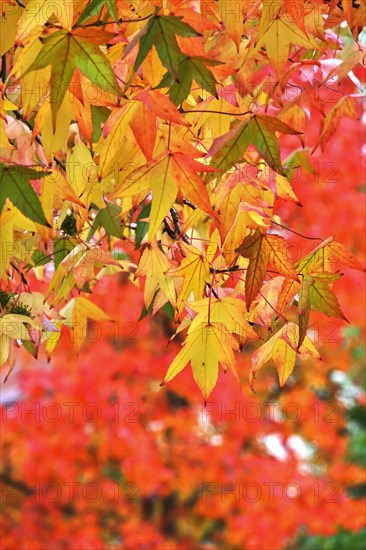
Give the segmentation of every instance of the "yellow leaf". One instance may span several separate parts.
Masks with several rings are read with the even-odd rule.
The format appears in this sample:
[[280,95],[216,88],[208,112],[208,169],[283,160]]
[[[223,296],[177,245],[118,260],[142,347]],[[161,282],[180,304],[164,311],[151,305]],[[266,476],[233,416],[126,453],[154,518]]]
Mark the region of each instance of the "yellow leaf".
[[238,350],[238,344],[234,337],[226,332],[226,328],[221,323],[214,323],[210,324],[204,324],[188,335],[182,349],[173,361],[168,370],[163,383],[170,382],[190,361],[194,378],[202,393],[206,402],[216,384],[218,376],[218,367],[220,363],[224,370],[232,369],[235,362],[234,350]]
[[183,277],[183,284],[177,300],[177,309],[180,314],[184,307],[184,303],[192,292],[196,299],[201,298],[210,274],[210,267],[208,261],[198,249],[190,245],[183,243],[182,247],[186,255],[178,268],[169,271],[168,273],[174,277]]
[[33,326],[35,325],[35,321],[29,317],[25,315],[17,314],[8,314],[0,318],[0,335],[2,340],[2,337],[15,339],[26,340],[30,340],[31,337],[25,325],[26,324]]
[[146,309],[148,309],[154,297],[156,290],[160,289],[167,301],[171,302],[174,306],[176,300],[173,279],[165,274],[172,266],[172,264],[167,257],[159,248],[156,241],[146,247],[140,259],[138,268],[135,274],[135,277],[146,276],[144,295],[144,301]]
[[243,32],[243,17],[244,19],[243,11],[245,3],[245,0],[236,0],[232,2],[227,2],[227,0],[218,0],[218,8],[222,21],[224,21],[227,32],[234,42],[236,46],[238,53]]
[[79,352],[80,348],[87,336],[87,320],[90,319],[97,321],[101,321],[110,320],[110,317],[106,314],[97,306],[85,298],[81,297],[77,297],[72,299],[65,307],[60,310],[60,313],[65,319],[64,325],[69,326],[73,337],[73,342],[76,350]]
[[258,39],[255,46],[248,56],[259,51],[265,44],[269,60],[275,70],[278,77],[282,76],[289,57],[290,45],[294,45],[317,50],[319,49],[314,39],[305,35],[295,24],[288,15],[282,18],[275,15],[273,4],[267,3],[267,9],[263,8],[260,28],[258,32]]
[[[114,178],[119,168],[122,151],[124,158],[130,158],[130,155],[127,156],[127,151],[131,149],[131,145],[136,143],[130,128],[130,123],[133,119],[140,103],[131,101],[122,107],[113,111],[104,127],[102,135],[95,151],[100,154],[100,162],[98,168],[98,177],[105,178],[114,171]],[[106,138],[105,137],[107,131],[109,131]]]
[[66,142],[69,132],[70,123],[73,117],[72,105],[70,102],[70,94],[67,92],[61,104],[56,116],[55,130],[53,129],[52,116],[52,106],[49,99],[46,99],[42,104],[36,116],[34,130],[34,134],[40,132],[42,136],[43,148],[46,157],[49,162],[53,161],[53,156],[61,149],[65,147]]
[[237,298],[228,296],[219,299],[212,297],[210,301],[209,297],[198,301],[190,302],[186,305],[197,314],[189,327],[188,334],[199,328],[199,326],[205,323],[218,323],[224,326],[227,332],[233,332],[241,336],[244,342],[248,336],[255,338],[258,337],[247,321],[248,315],[243,301]]
[[286,277],[298,280],[298,277],[293,264],[290,259],[288,246],[285,240],[280,236],[272,234],[265,234],[264,239],[264,244],[267,250],[268,261],[278,272]]
[[2,2],[1,8],[0,21],[0,56],[4,55],[9,49],[13,46],[16,32],[16,27],[19,20],[23,12],[23,8],[14,2],[14,4],[11,4]]
[[154,240],[157,231],[164,218],[175,201],[178,191],[178,187],[170,168],[171,162],[171,156],[164,153],[150,162],[139,168],[131,174],[127,181],[123,184],[119,190],[122,197],[130,196],[145,192],[152,191],[152,202],[148,235],[148,239],[150,243]]
[[296,359],[296,353],[284,340],[280,339],[275,343],[272,352],[272,358],[276,366],[279,378],[280,386],[283,387],[294,368]]
[[35,223],[24,216],[17,208],[12,206],[13,207],[4,209],[0,216],[0,223],[1,239],[2,243],[0,251],[0,276],[6,280],[11,257],[19,255],[20,249],[20,241],[15,243],[14,234],[15,230],[19,231],[22,240],[29,238],[29,232],[36,232],[36,227]]
[[73,3],[62,0],[30,0],[27,4],[22,14],[22,16],[18,24],[16,35],[16,41],[23,42],[35,26],[41,26],[54,14],[65,29],[71,30],[73,18]]
[[47,356],[49,359],[56,346],[61,336],[61,334],[62,320],[56,320],[51,323],[56,327],[57,331],[45,331],[43,340],[46,341],[46,342],[45,348]]
[[306,336],[303,343],[298,351],[299,333],[299,326],[291,322],[286,324],[273,336],[264,344],[253,353],[252,358],[252,366],[249,377],[250,386],[253,387],[253,381],[257,372],[268,360],[272,358],[276,365],[281,387],[283,386],[293,370],[295,363],[297,352],[301,355],[310,355],[319,359],[319,354],[308,337]]

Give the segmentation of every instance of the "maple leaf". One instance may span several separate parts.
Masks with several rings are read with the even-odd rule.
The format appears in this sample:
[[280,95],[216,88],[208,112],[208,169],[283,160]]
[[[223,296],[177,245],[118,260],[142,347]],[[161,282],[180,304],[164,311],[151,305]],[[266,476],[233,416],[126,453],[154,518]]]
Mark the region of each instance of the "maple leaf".
[[97,306],[85,298],[81,297],[77,297],[70,300],[65,307],[60,310],[60,314],[64,317],[64,325],[69,327],[73,336],[73,342],[76,350],[79,351],[87,335],[87,320],[90,319],[96,321],[103,321],[110,320],[110,317]]
[[285,176],[280,175],[282,174],[275,173],[273,178],[273,172],[271,175],[269,168],[262,171],[261,177],[261,181],[270,188],[276,197],[280,197],[286,200],[295,202],[298,206],[302,206],[290,183]]
[[100,13],[104,5],[106,5],[108,11],[112,18],[116,21],[118,19],[116,6],[116,2],[113,0],[92,0],[85,8],[78,20],[76,25],[80,25],[92,17]]
[[171,380],[184,369],[186,365],[190,362],[192,367],[193,376],[203,395],[206,402],[216,384],[218,376],[218,368],[220,363],[224,370],[232,369],[235,362],[234,351],[238,350],[238,343],[230,333],[226,333],[226,327],[220,323],[206,323],[190,333],[187,337],[182,349],[175,358],[171,364],[166,374],[163,384],[167,383]]
[[264,5],[261,18],[260,26],[258,33],[257,41],[254,48],[248,53],[248,57],[256,53],[265,45],[269,60],[275,70],[278,77],[280,78],[285,69],[289,57],[290,45],[296,45],[304,48],[318,50],[318,46],[314,39],[306,35],[291,19],[288,15],[283,17],[275,13],[276,10],[270,5]]
[[[0,201],[2,230],[7,245],[1,251],[0,274],[15,295],[24,284],[32,290],[35,275],[51,305],[79,310],[73,291],[91,292],[96,282],[124,269],[123,281],[130,277],[136,288],[144,288],[144,314],[161,312],[176,322],[182,317],[177,332],[187,331],[188,340],[202,326],[220,325],[223,333],[235,334],[241,347],[247,335],[256,339],[253,322],[271,331],[298,312],[299,324],[296,344],[281,336],[271,352],[283,382],[293,368],[295,353],[307,346],[306,336],[312,310],[345,319],[333,289],[341,266],[365,269],[347,249],[331,237],[293,264],[288,254],[286,223],[274,216],[277,197],[302,206],[292,186],[298,168],[304,169],[304,179],[316,172],[307,150],[322,149],[342,123],[355,125],[359,118],[358,95],[344,82],[347,74],[355,87],[361,86],[354,70],[363,60],[358,38],[365,2],[356,8],[351,0],[336,2],[285,0],[275,3],[246,0],[211,4],[196,2],[192,9],[181,2],[159,3],[140,3],[137,10],[129,3],[106,0],[84,1],[67,6],[58,0],[29,0],[23,9],[6,0],[1,21],[2,82],[0,105],[0,143],[2,152]],[[28,330],[33,337],[22,344],[35,357],[41,342],[45,342],[48,355],[54,348],[52,331],[59,340],[62,321],[48,330]],[[317,95],[320,86],[327,87],[337,78],[342,84],[342,98],[327,110],[324,89]],[[204,384],[205,371],[195,370],[197,379],[207,394],[218,370],[218,360],[209,385]],[[15,365],[15,339],[7,345],[9,365]],[[314,104],[324,116],[320,128],[314,124]],[[342,39],[347,22],[357,44]],[[272,226],[282,226],[284,238],[273,231]],[[81,346],[81,333],[77,333],[77,345]],[[51,169],[41,173],[37,165]]]
[[145,165],[132,172],[127,180],[119,189],[119,194],[124,197],[140,194],[152,190],[152,203],[148,236],[150,243],[154,238],[157,230],[172,206],[177,196],[179,188],[185,197],[193,202],[200,208],[212,215],[212,209],[207,191],[202,180],[197,174],[198,170],[205,171],[205,166],[181,153],[164,152]]
[[319,244],[316,248],[303,258],[296,263],[296,269],[297,273],[306,274],[324,272],[333,273],[343,266],[349,267],[357,270],[366,271],[366,268],[359,262],[355,256],[340,243],[334,241],[334,237],[330,237]]
[[222,21],[225,23],[225,27],[229,35],[235,43],[237,50],[239,53],[240,44],[243,33],[244,23],[243,11],[245,6],[245,1],[241,0],[236,1],[233,5],[229,6],[225,0],[218,0],[218,9],[221,16]]
[[207,66],[217,66],[222,62],[198,56],[190,57],[186,56],[179,62],[177,78],[168,72],[164,77],[158,87],[169,87],[169,96],[172,102],[176,105],[180,105],[190,94],[193,80],[204,90],[206,90],[215,97],[218,98],[216,90],[216,81],[214,76]]
[[244,153],[250,144],[253,144],[270,167],[281,175],[285,174],[281,163],[279,142],[274,131],[290,134],[298,134],[299,132],[291,128],[286,124],[273,117],[265,115],[255,115],[244,121],[236,121],[233,125],[232,129],[225,135],[215,139],[206,156],[207,158],[212,157],[211,162],[213,165],[225,171],[229,170],[231,166],[241,161]]
[[35,321],[31,317],[20,314],[5,314],[0,319],[0,346],[1,350],[0,355],[0,368],[7,361],[9,357],[11,340],[30,340],[31,336],[28,329],[28,325],[31,326],[35,325]]
[[21,42],[26,39],[34,28],[39,25],[43,25],[52,15],[55,15],[65,29],[71,30],[73,15],[73,6],[65,3],[63,0],[30,0],[27,4],[18,23],[16,31],[16,41]]
[[341,98],[339,102],[328,112],[323,122],[323,127],[318,143],[314,146],[313,153],[319,144],[320,144],[322,150],[324,150],[326,144],[337,129],[344,116],[356,119],[358,119],[357,104],[355,98],[345,96]]
[[50,225],[45,217],[41,204],[37,195],[28,180],[35,180],[40,179],[49,174],[49,172],[38,171],[24,166],[11,165],[7,166],[0,163],[0,209],[1,211],[8,197],[12,202],[27,218],[40,224],[50,227]]
[[264,344],[253,353],[252,358],[252,366],[249,378],[250,385],[253,390],[253,382],[259,369],[272,358],[276,366],[281,387],[283,387],[294,368],[298,348],[299,354],[310,355],[319,359],[319,354],[308,337],[305,336],[302,344],[298,347],[299,337],[299,327],[294,323],[287,323],[273,336]]
[[282,312],[278,307],[277,303],[280,292],[285,282],[290,280],[286,279],[282,276],[277,276],[263,283],[260,293],[254,301],[248,319],[252,322],[259,324],[265,327],[269,330],[272,330],[272,325],[274,317],[282,316]]
[[264,235],[264,245],[267,252],[268,263],[276,270],[284,276],[297,280],[298,278],[296,271],[290,259],[286,242],[281,236],[268,233]]
[[172,264],[165,255],[159,248],[155,240],[145,248],[140,259],[138,267],[135,273],[135,277],[146,276],[146,280],[144,290],[144,303],[147,310],[153,300],[156,290],[159,289],[164,295],[167,301],[174,305],[176,299],[173,280],[172,278],[166,275],[167,271],[172,268]]
[[9,268],[11,257],[17,253],[15,252],[20,252],[19,247],[13,246],[16,240],[14,234],[16,230],[26,237],[29,232],[36,232],[36,227],[33,221],[23,215],[17,208],[13,207],[14,208],[5,208],[0,215],[1,238],[3,245],[0,249],[0,277],[6,280]]
[[221,298],[204,298],[198,301],[189,302],[188,307],[196,313],[196,314],[189,327],[188,334],[197,329],[204,323],[218,323],[224,326],[226,331],[235,333],[241,336],[243,344],[248,336],[256,339],[257,335],[251,327],[247,320],[248,314],[243,301],[237,298],[229,296]]
[[183,282],[182,287],[177,299],[177,310],[179,314],[183,310],[185,299],[186,301],[189,297],[192,292],[195,299],[201,298],[210,274],[210,267],[208,262],[204,255],[196,248],[190,245],[183,243],[182,247],[186,256],[182,261],[179,267],[168,271],[167,274],[176,277],[183,277]]
[[106,207],[102,209],[98,210],[98,212],[94,219],[92,227],[90,232],[88,236],[89,241],[99,227],[103,227],[103,228],[109,236],[113,236],[118,238],[122,238],[123,234],[121,226],[120,213],[121,215],[121,208],[117,205],[106,201]]
[[96,266],[114,265],[115,266],[120,267],[119,262],[114,259],[110,254],[102,250],[98,247],[94,247],[86,250],[79,260],[73,265],[72,272],[77,288],[82,289],[85,284],[95,279],[95,270]]
[[128,55],[138,42],[140,45],[133,69],[135,73],[145,59],[152,46],[155,46],[162,63],[173,76],[175,80],[179,81],[179,77],[177,68],[180,62],[184,57],[177,43],[176,35],[184,37],[189,37],[200,36],[200,33],[195,30],[189,25],[183,22],[181,17],[176,17],[173,15],[159,15],[159,8],[157,8],[154,14],[149,21],[128,45],[124,52],[124,57]]
[[107,40],[113,35],[100,31],[96,32],[92,30],[79,28],[72,31],[60,30],[42,39],[43,46],[39,55],[22,76],[51,65],[52,69],[51,76],[51,92],[50,96],[53,126],[55,129],[56,116],[71,81],[76,67],[82,73],[97,87],[118,96],[119,88],[113,71],[107,59],[98,46],[103,37]]
[[309,302],[312,307],[328,316],[341,318],[348,321],[342,312],[336,297],[329,286],[329,283],[333,283],[343,275],[339,274],[332,274],[320,273],[322,274],[313,273],[311,276],[314,282],[309,287]]
[[268,262],[280,273],[295,280],[298,279],[296,271],[289,258],[285,241],[280,237],[276,235],[266,234],[257,229],[255,233],[245,238],[242,244],[236,251],[244,257],[249,259],[249,263],[246,274],[245,284],[246,300],[249,309],[253,301],[257,296],[261,288],[266,275]]

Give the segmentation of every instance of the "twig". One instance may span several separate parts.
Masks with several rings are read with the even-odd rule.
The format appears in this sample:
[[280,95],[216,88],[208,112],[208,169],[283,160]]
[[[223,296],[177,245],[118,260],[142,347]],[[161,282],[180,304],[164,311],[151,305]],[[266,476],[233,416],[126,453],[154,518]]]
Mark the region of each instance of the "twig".
[[204,109],[200,109],[188,110],[180,109],[181,114],[182,113],[200,113],[198,112],[205,113],[218,114],[234,116],[243,116],[249,114],[254,114],[252,110],[248,111],[239,113],[233,113],[222,111],[208,110]]
[[6,81],[6,54],[3,54],[1,58],[2,63],[1,68],[1,79],[3,83]]
[[183,198],[183,203],[190,207],[193,210],[195,210],[197,207],[189,200],[185,198]]
[[297,235],[303,238],[310,240],[316,240],[323,241],[323,239],[315,237],[309,237],[301,234],[283,225],[272,220],[271,224],[272,223],[280,227]]
[[115,24],[132,23],[134,23],[146,20],[152,17],[153,13],[149,15],[144,17],[131,19],[124,19],[120,18],[116,21],[105,22],[101,21],[96,21],[96,22],[83,25],[84,24],[78,25],[76,24],[74,28],[81,28],[98,27]]
[[179,217],[174,207],[171,207],[170,212],[171,215],[174,228],[174,231],[172,230],[167,221],[167,218],[164,218],[163,223],[164,221],[164,226],[165,230],[172,239],[182,238],[182,239],[186,244],[190,244],[190,242],[188,238],[185,234],[182,234]]

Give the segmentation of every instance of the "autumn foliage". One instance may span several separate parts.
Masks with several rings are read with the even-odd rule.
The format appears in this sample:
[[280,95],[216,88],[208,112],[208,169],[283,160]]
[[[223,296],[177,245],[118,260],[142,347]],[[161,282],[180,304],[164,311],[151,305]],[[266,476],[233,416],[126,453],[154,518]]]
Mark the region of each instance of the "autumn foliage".
[[[1,257],[0,324],[2,378],[19,384],[19,397],[4,408],[3,466],[4,550],[16,548],[250,549],[294,547],[303,535],[334,535],[339,527],[354,532],[364,527],[364,500],[352,497],[365,480],[360,458],[353,453],[351,417],[364,409],[361,351],[364,326],[364,182],[362,89],[364,85],[362,32],[366,1],[223,0],[69,1],[30,0],[26,3],[10,0],[2,4],[0,158]],[[348,398],[341,392],[346,380],[356,388]]]

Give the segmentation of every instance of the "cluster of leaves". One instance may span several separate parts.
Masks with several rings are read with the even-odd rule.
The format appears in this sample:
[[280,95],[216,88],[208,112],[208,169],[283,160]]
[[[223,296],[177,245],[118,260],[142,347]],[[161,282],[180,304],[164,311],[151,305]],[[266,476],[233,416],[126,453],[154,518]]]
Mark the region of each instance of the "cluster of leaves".
[[[137,317],[144,303],[140,290],[125,277],[108,277],[105,286],[96,288],[93,298],[98,307],[104,305],[117,320],[121,329],[117,335],[111,326],[96,344],[85,346],[78,358],[67,335],[63,332],[50,369],[42,361],[29,359],[25,352],[19,351],[18,396],[7,392],[14,379],[10,379],[1,396],[9,402],[2,406],[3,427],[1,440],[2,464],[0,470],[2,546],[4,550],[58,548],[185,550],[196,548],[245,550],[303,548],[356,548],[364,522],[364,500],[356,499],[347,489],[365,479],[363,466],[346,460],[354,437],[348,432],[350,415],[355,420],[355,409],[365,414],[365,386],[360,387],[365,365],[364,357],[355,356],[362,343],[361,335],[356,333],[334,346],[327,344],[321,348],[324,359],[321,369],[316,369],[316,358],[309,357],[305,368],[296,370],[293,381],[280,390],[272,370],[267,368],[257,382],[257,393],[241,395],[239,387],[223,375],[205,409],[200,403],[189,372],[182,373],[179,383],[159,389],[162,368],[167,368],[179,345],[173,341],[168,355],[164,343],[175,327],[159,312],[150,326],[148,317],[141,321],[135,342],[131,344],[131,321]],[[357,390],[346,407],[344,403],[345,380],[339,384],[332,382],[331,374],[334,370],[354,373],[352,380]],[[288,485],[297,487],[300,496],[287,498],[285,489]],[[243,353],[238,356],[238,367],[244,371],[249,357]],[[274,437],[285,455],[277,457],[270,442]],[[298,450],[303,447],[310,450],[305,458]],[[121,293],[124,297],[124,307],[119,306]],[[293,446],[293,441],[301,441],[302,445]]]
[[[17,342],[31,339],[34,356],[43,341],[50,356],[65,325],[70,328],[77,351],[84,342],[88,319],[103,321],[111,317],[87,298],[102,278],[123,271],[143,290],[145,310],[154,315],[164,307],[175,318],[177,333],[187,331],[183,347],[171,364],[165,378],[166,383],[189,364],[206,401],[216,384],[219,366],[238,377],[234,354],[249,341],[265,339],[252,356],[251,386],[258,369],[273,358],[282,386],[293,371],[297,357],[319,355],[307,334],[311,310],[345,320],[333,288],[344,267],[364,269],[357,259],[331,236],[294,261],[288,246],[291,233],[277,213],[278,198],[301,205],[291,184],[295,169],[312,172],[311,153],[325,146],[345,118],[360,118],[357,71],[365,56],[358,38],[365,14],[366,3],[281,0],[275,3],[240,0],[231,13],[226,2],[145,0],[136,8],[126,1],[62,3],[30,0],[25,6],[6,4],[2,24],[2,63],[0,201],[3,242],[0,270],[5,292],[14,292],[38,321],[33,328],[28,318],[2,316],[1,334],[7,344],[0,360],[12,367]],[[321,98],[322,91],[335,82],[341,97],[331,107]],[[46,283],[42,301],[30,285],[30,272]],[[321,119],[317,134],[305,140],[305,129],[320,110]]]

